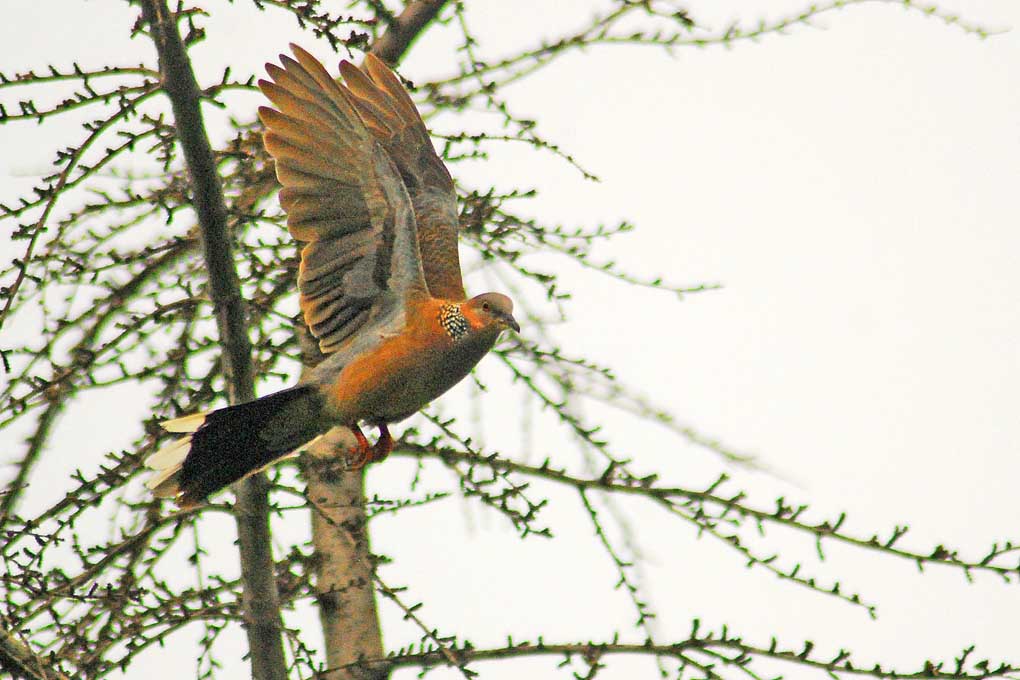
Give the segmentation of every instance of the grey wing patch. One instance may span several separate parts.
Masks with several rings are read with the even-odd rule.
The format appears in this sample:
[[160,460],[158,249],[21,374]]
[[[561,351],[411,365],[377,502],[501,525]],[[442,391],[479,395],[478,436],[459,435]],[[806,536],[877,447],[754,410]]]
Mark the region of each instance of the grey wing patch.
[[313,335],[320,340],[320,347],[325,353],[346,339],[367,319],[368,313],[379,290],[372,279],[377,256],[371,232],[363,230],[343,237],[309,243],[302,251],[302,264],[298,278],[301,306],[305,313],[306,322]]
[[362,116],[368,131],[382,144],[397,170],[412,202],[417,229],[424,275],[430,293],[436,297],[458,300],[465,299],[458,250],[459,219],[457,199],[453,181],[446,166],[436,152],[426,128],[413,102],[397,76],[379,60],[369,53],[362,70],[347,62],[342,63],[340,69],[344,77],[350,102]]

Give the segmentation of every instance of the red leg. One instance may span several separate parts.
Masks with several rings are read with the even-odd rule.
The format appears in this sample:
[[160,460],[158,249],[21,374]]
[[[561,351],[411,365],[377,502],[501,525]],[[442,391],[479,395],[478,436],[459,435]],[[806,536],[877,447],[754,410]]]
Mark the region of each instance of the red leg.
[[394,443],[391,435],[386,425],[382,423],[379,427],[379,437],[376,443],[371,449],[370,462],[379,462],[385,459],[394,448]]
[[355,437],[357,443],[355,448],[348,452],[346,461],[347,465],[347,469],[354,470],[360,469],[373,460],[373,449],[369,444],[365,436],[356,423],[349,427]]

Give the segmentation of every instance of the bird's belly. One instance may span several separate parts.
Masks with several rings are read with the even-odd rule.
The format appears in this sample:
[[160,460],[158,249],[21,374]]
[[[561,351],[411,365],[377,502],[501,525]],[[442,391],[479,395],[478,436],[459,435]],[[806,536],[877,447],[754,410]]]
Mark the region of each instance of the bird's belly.
[[406,337],[383,342],[378,348],[356,359],[343,369],[332,389],[331,400],[345,425],[361,420],[375,424],[399,421],[410,416],[447,391],[466,376],[492,345],[476,347],[438,348],[422,343],[408,342]]

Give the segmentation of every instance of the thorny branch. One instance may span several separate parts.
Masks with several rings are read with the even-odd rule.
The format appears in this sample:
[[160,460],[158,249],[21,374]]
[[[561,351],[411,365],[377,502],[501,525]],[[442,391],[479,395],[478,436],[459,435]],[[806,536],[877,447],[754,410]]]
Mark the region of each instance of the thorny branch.
[[[847,516],[843,512],[834,520],[811,522],[803,518],[809,511],[808,505],[791,503],[784,498],[777,499],[773,509],[751,506],[742,490],[727,496],[719,492],[729,479],[725,473],[703,490],[660,485],[656,474],[638,478],[620,474],[620,468],[611,462],[600,476],[590,478],[571,474],[563,469],[552,467],[548,460],[539,466],[522,463],[494,454],[486,455],[449,448],[435,448],[407,443],[394,455],[413,455],[439,458],[447,465],[459,463],[490,467],[497,471],[517,473],[528,477],[550,481],[574,489],[583,496],[591,490],[645,498],[692,523],[701,531],[714,535],[736,547],[733,538],[715,532],[722,523],[736,526],[749,519],[758,531],[763,531],[765,526],[772,525],[807,534],[814,540],[819,557],[824,560],[823,541],[830,540],[908,560],[922,569],[927,565],[936,564],[959,569],[970,582],[975,573],[987,573],[1000,577],[1005,583],[1020,582],[1020,544],[1009,541],[993,544],[987,553],[978,558],[962,558],[957,551],[940,544],[927,553],[896,546],[910,529],[898,524],[885,539],[876,534],[866,537],[854,535],[843,529]],[[1018,557],[1015,565],[1002,565],[1002,558],[1011,555]],[[774,558],[756,561],[769,565]],[[840,595],[838,589],[827,594]],[[796,580],[795,574],[783,577]],[[856,596],[848,596],[857,604]],[[811,588],[818,588],[812,581]]]
[[[911,680],[923,678],[943,678],[947,680],[984,680],[988,678],[1020,678],[1020,667],[1004,664],[993,664],[987,660],[970,660],[974,648],[966,648],[950,663],[926,660],[915,670],[900,670],[878,665],[866,666],[861,662],[855,662],[848,650],[840,650],[833,658],[826,658],[813,651],[814,644],[808,641],[799,649],[781,648],[774,638],[768,646],[750,644],[724,627],[718,633],[706,632],[699,636],[700,623],[695,619],[690,640],[665,645],[643,644],[626,644],[614,640],[609,642],[547,643],[539,637],[536,642],[520,642],[497,648],[477,649],[467,643],[451,651],[456,655],[457,663],[465,663],[503,659],[550,656],[564,657],[564,665],[578,659],[590,668],[595,666],[602,657],[625,655],[671,659],[679,662],[680,670],[692,666],[711,680],[726,677],[714,667],[721,666],[747,671],[747,666],[755,659],[771,659],[818,671],[831,677],[867,677],[891,680]],[[382,667],[389,670],[411,666],[425,669],[450,663],[446,654],[439,650],[426,650],[420,652],[397,654],[384,659],[360,661],[357,665],[365,668]],[[750,677],[758,678],[758,674],[750,673]]]

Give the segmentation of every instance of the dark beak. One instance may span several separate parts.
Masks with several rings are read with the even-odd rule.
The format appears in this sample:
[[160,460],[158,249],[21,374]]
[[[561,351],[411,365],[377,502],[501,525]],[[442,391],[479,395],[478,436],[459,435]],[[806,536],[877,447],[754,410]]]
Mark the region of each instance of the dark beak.
[[507,327],[513,329],[515,332],[520,333],[520,327],[518,323],[510,313],[504,313],[499,316]]

